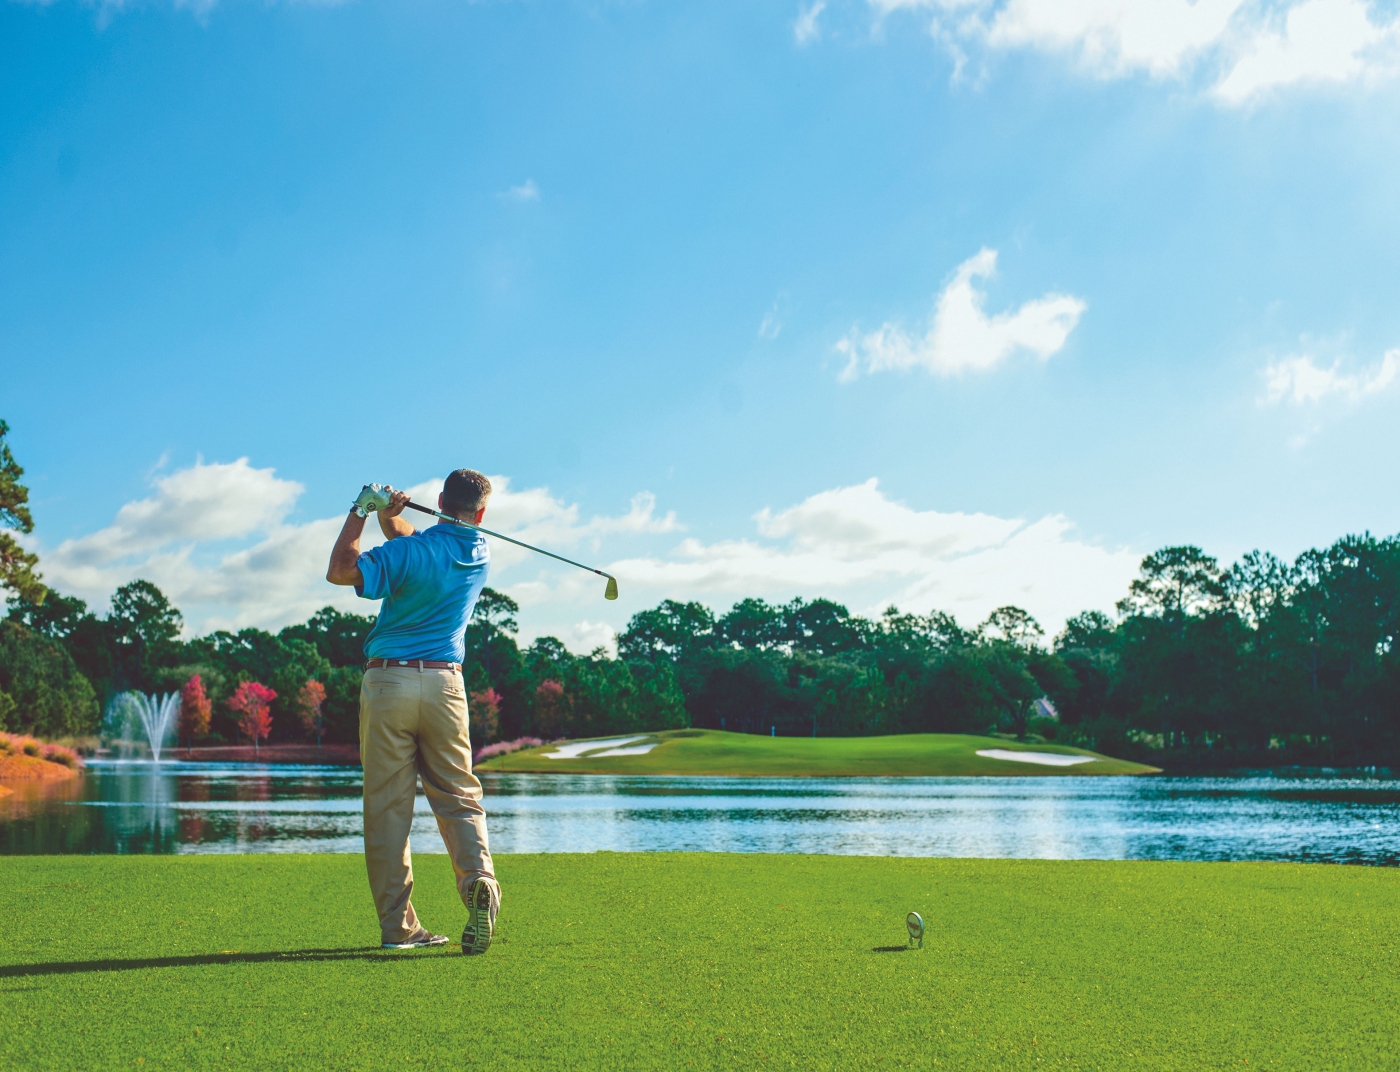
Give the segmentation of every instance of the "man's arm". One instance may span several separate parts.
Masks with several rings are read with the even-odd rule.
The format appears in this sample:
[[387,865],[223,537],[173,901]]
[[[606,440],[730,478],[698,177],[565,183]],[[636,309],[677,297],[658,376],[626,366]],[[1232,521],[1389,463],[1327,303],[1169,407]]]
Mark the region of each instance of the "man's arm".
[[359,587],[363,585],[363,577],[357,563],[360,553],[359,541],[363,531],[365,519],[352,510],[346,520],[333,548],[327,573],[327,579],[331,584]]
[[390,505],[377,512],[379,523],[386,540],[391,540],[398,537],[412,535],[416,532],[415,527],[400,516],[410,499],[409,495],[402,491],[392,490]]

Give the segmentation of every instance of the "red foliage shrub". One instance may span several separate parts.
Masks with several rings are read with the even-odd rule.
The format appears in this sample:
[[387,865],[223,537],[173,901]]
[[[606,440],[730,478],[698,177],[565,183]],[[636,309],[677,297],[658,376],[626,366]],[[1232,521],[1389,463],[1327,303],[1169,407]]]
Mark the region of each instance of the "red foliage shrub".
[[68,747],[54,744],[45,745],[42,751],[42,758],[49,762],[76,769],[81,763],[78,754]]
[[470,736],[473,741],[485,742],[494,739],[499,730],[499,719],[502,696],[493,688],[488,688],[469,695],[469,726]]
[[299,690],[295,703],[296,710],[303,727],[308,734],[315,733],[318,747],[320,746],[322,729],[321,709],[326,699],[326,691],[324,685],[313,679],[308,679]]
[[535,690],[535,730],[545,736],[557,736],[567,722],[570,705],[569,700],[561,683],[552,679],[546,679]]
[[510,741],[503,741],[488,745],[476,751],[474,761],[479,762],[496,756],[509,754],[522,749],[541,746],[544,742],[540,738],[526,736]]
[[74,749],[61,745],[47,743],[27,735],[0,732],[0,759],[15,756],[21,756],[45,761],[76,770],[83,765],[80,756]]
[[181,707],[179,723],[179,734],[191,746],[194,738],[206,736],[209,731],[212,707],[203,686],[201,675],[194,673],[184,685],[181,692]]
[[264,739],[269,735],[271,727],[270,704],[278,695],[274,690],[255,681],[246,681],[241,683],[226,703],[230,709],[241,714],[239,725],[240,732],[251,739],[256,749],[259,739]]

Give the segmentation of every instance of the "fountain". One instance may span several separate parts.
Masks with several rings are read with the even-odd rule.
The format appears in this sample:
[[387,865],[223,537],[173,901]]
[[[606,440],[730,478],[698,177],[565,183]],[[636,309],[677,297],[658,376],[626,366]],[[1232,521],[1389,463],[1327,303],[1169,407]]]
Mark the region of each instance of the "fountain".
[[159,763],[161,750],[174,728],[181,706],[180,693],[170,693],[163,696],[146,695],[136,691],[118,693],[110,702],[104,715],[104,735],[128,752],[136,741],[135,732],[138,726],[145,736],[153,759]]

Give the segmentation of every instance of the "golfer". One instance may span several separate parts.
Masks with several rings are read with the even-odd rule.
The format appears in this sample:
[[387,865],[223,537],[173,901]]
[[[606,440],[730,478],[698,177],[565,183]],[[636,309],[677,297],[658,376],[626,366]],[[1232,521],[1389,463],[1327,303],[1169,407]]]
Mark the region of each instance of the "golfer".
[[[400,516],[409,498],[405,493],[373,485],[362,490],[333,548],[327,578],[332,584],[354,586],[360,597],[383,600],[376,623],[363,646],[367,661],[360,696],[360,746],[363,769],[364,829],[367,871],[386,949],[444,945],[449,940],[422,927],[411,903],[413,880],[409,837],[419,776],[454,866],[458,891],[469,912],[461,943],[463,954],[483,954],[490,945],[501,897],[489,851],[481,784],[473,773],[463,669],[465,630],[488,575],[489,551],[481,533],[442,520],[420,534]],[[442,513],[479,525],[492,489],[487,477],[471,469],[459,469],[448,476],[437,502]],[[386,542],[362,553],[359,544],[368,510],[375,510]]]

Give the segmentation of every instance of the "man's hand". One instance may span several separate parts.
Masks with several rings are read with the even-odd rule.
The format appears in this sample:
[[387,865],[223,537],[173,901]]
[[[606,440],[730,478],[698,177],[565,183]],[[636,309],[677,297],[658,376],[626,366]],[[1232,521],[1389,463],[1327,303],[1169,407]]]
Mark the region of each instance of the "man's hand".
[[366,517],[368,513],[381,510],[388,506],[391,500],[391,488],[377,484],[367,484],[362,489],[352,506],[356,514],[362,518]]
[[389,505],[379,510],[380,516],[396,517],[400,515],[406,506],[411,500],[409,495],[405,492],[390,487],[386,488],[390,493]]
[[381,528],[386,540],[414,534],[416,530],[410,523],[400,517],[410,497],[407,493],[387,487],[385,490],[389,492],[389,503],[378,510],[378,517]]

